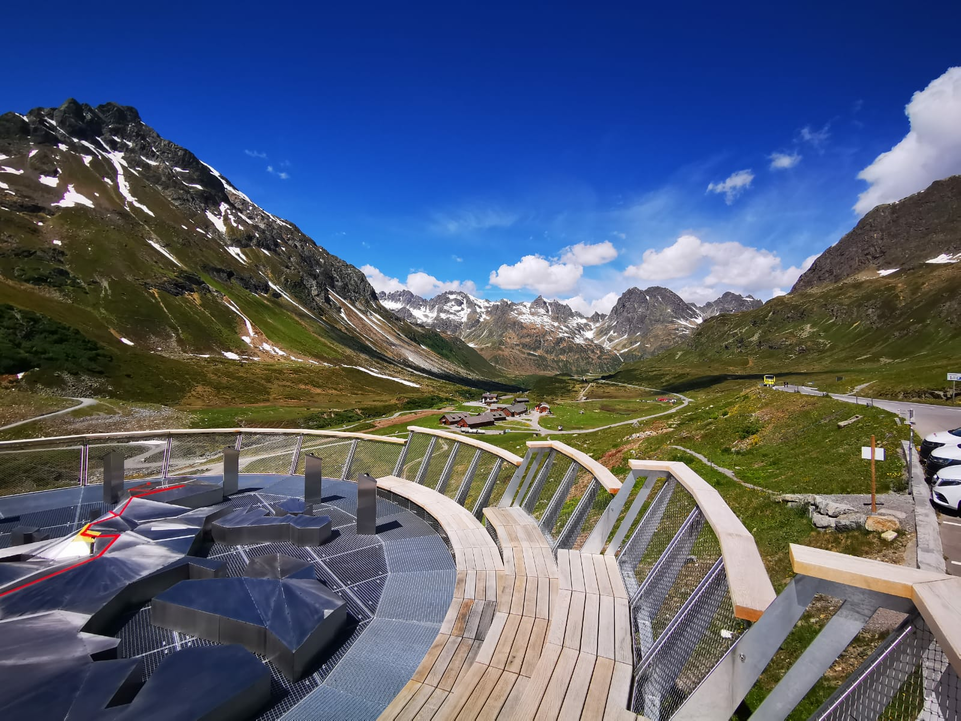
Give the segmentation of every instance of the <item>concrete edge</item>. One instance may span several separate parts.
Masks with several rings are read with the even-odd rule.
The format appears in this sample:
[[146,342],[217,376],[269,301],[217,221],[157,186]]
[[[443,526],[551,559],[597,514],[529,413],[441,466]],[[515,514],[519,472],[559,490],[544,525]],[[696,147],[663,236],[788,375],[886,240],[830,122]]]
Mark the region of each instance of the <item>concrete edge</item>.
[[[919,569],[945,573],[945,563],[939,525],[936,512],[930,503],[930,490],[924,478],[924,474],[915,449],[911,454],[912,462],[909,470],[912,496],[915,504],[915,518],[917,545],[917,564]],[[907,463],[909,441],[902,441],[902,453]]]

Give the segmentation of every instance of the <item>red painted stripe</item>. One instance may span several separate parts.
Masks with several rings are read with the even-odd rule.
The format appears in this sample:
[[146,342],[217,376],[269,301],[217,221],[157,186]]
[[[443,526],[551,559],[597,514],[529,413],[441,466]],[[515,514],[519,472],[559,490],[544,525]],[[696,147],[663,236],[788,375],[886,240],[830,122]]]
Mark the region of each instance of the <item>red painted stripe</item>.
[[[98,553],[77,563],[3,592],[0,595],[2,597],[44,581],[98,559],[103,556],[122,534],[116,533],[99,533],[95,536],[88,535],[87,533],[95,523],[91,523],[86,526],[77,534],[89,538],[105,537],[112,540]],[[121,517],[134,497],[142,497],[157,493],[184,487],[186,484],[162,487],[141,493],[135,493],[135,491],[145,486],[139,486],[132,489],[128,500],[118,512],[108,510],[108,515],[114,517]]]

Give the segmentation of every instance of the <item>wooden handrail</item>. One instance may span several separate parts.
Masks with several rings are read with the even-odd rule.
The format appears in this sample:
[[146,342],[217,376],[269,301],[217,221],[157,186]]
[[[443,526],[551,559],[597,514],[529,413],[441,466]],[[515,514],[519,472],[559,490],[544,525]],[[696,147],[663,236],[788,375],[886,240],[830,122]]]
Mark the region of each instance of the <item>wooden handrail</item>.
[[559,441],[548,440],[544,441],[527,441],[528,448],[537,449],[549,448],[568,457],[580,465],[593,475],[610,494],[616,494],[621,488],[621,481],[608,469],[582,451],[573,448]]
[[961,578],[935,572],[911,568],[800,545],[790,544],[790,556],[795,573],[896,596],[912,600],[939,643],[956,673],[961,674],[961,630],[957,621],[961,607]]
[[684,463],[642,460],[629,460],[631,470],[644,471],[661,471],[668,473],[690,493],[717,537],[720,545],[735,615],[739,618],[751,621],[758,620],[774,599],[776,595],[754,539],[717,491]]
[[307,429],[279,428],[219,428],[217,429],[171,429],[147,431],[117,432],[50,437],[5,441],[0,441],[0,449],[5,448],[77,441],[84,442],[128,438],[152,438],[174,436],[214,434],[231,434],[246,433],[282,435],[304,435],[375,441],[403,445],[407,440],[360,433]]
[[522,462],[522,458],[506,450],[478,440],[469,436],[451,432],[415,426],[408,426],[408,432],[435,436],[474,447],[490,453],[515,466],[519,466]]

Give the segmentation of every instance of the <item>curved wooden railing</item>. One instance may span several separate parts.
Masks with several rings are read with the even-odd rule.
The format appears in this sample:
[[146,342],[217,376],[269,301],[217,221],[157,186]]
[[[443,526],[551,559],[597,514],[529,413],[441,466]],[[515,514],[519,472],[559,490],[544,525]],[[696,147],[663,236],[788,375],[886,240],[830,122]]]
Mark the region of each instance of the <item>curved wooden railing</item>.
[[151,439],[178,436],[195,436],[217,434],[252,434],[286,436],[297,435],[366,440],[402,445],[406,440],[396,438],[360,433],[328,430],[276,428],[253,428],[244,427],[240,428],[170,429],[141,431],[96,433],[0,441],[0,450],[43,445],[105,441],[119,439]]
[[479,449],[498,457],[514,466],[520,466],[522,458],[511,452],[469,436],[452,432],[415,426],[409,426],[408,431],[413,434],[431,436],[446,439],[453,442]]

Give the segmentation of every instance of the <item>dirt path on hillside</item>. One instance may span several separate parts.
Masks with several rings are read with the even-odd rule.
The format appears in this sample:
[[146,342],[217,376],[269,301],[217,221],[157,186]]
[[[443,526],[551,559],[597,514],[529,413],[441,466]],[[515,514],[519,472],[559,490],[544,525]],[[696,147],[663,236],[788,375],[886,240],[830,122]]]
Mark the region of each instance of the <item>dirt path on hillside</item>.
[[376,428],[382,428],[400,424],[407,424],[425,417],[433,415],[442,415],[448,411],[442,410],[426,410],[413,412],[408,415],[397,416],[376,420],[371,424]]

